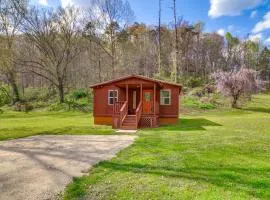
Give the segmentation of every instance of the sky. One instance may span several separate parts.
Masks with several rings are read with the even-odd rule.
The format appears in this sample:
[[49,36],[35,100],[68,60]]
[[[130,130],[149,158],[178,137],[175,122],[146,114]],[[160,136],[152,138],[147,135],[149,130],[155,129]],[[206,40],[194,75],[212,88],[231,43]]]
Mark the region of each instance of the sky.
[[[205,32],[216,32],[223,36],[226,32],[230,32],[234,35],[244,39],[249,39],[255,41],[259,40],[264,44],[270,47],[270,0],[176,0],[177,4],[177,15],[190,23],[203,22]],[[145,23],[149,25],[157,25],[158,21],[158,0],[128,0],[135,14],[135,21]],[[41,6],[54,6],[52,7],[72,5],[85,7],[90,5],[91,0],[32,0],[32,3]],[[172,23],[173,19],[172,6],[172,0],[162,0],[162,23],[167,24]]]

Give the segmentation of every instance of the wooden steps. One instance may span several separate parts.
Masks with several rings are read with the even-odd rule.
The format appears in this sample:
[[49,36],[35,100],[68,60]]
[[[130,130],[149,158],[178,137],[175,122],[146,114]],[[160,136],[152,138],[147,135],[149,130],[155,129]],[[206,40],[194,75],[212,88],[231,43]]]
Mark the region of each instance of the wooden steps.
[[136,117],[136,115],[127,115],[125,118],[121,127],[121,129],[126,130],[137,130]]

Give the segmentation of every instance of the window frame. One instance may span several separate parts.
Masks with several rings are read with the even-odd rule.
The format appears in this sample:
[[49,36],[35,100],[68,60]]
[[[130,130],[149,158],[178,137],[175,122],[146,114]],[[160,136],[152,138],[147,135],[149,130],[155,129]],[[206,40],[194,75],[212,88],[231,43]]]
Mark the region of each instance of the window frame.
[[[110,103],[110,99],[115,99],[116,101],[115,102],[119,101],[118,100],[118,90],[115,90],[111,89],[113,90],[108,90],[108,97],[107,102],[108,100],[108,105],[112,105],[114,104],[112,103],[113,104]],[[112,92],[116,92],[116,96],[112,96],[111,98],[110,93]]]
[[[172,100],[171,89],[161,89],[160,92],[160,105],[165,106],[170,106],[172,102]],[[169,97],[162,97],[162,92],[164,91],[168,91],[169,93]],[[169,104],[166,104],[165,101],[161,101],[168,98],[169,100]]]

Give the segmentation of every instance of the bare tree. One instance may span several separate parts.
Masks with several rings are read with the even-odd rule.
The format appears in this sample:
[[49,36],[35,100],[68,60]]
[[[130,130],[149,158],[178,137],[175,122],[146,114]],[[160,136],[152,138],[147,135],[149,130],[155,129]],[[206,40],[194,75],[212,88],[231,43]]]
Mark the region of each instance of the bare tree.
[[226,70],[230,70],[238,67],[239,69],[241,64],[238,62],[237,61],[237,57],[241,52],[240,40],[236,37],[232,36],[232,34],[228,32],[227,32],[225,36],[225,37],[227,41],[227,45],[226,49],[227,51],[225,56],[226,64]]
[[22,59],[20,63],[26,66],[27,70],[50,81],[52,84],[58,88],[59,96],[59,100],[62,104],[64,101],[64,91],[66,82],[67,74],[69,70],[71,62],[83,51],[85,46],[83,41],[82,32],[83,25],[81,19],[81,14],[79,10],[73,7],[68,7],[64,9],[60,7],[57,11],[41,10],[34,8],[31,10],[25,20],[24,29],[26,40],[26,44],[28,48],[28,53],[35,55],[30,58],[32,59]]
[[13,94],[13,103],[20,101],[20,97],[19,92],[17,81],[17,74],[15,62],[15,52],[16,38],[19,34],[24,16],[26,12],[26,0],[0,0],[0,35],[1,33],[0,40],[0,71],[12,88]]
[[104,50],[105,50],[110,54],[111,58],[112,77],[114,77],[116,72],[117,58],[117,42],[119,38],[119,33],[126,28],[134,18],[134,14],[132,10],[128,1],[122,0],[94,0],[94,4],[90,10],[90,20],[96,26],[93,33],[96,38],[100,38],[102,40],[98,44],[102,45]]
[[232,106],[233,108],[237,108],[239,99],[248,97],[250,100],[250,96],[255,93],[263,89],[263,82],[260,80],[256,79],[256,71],[255,71],[251,69],[242,68],[238,71],[224,72],[222,71],[212,74],[212,77],[215,79],[218,92],[222,93],[232,98]]

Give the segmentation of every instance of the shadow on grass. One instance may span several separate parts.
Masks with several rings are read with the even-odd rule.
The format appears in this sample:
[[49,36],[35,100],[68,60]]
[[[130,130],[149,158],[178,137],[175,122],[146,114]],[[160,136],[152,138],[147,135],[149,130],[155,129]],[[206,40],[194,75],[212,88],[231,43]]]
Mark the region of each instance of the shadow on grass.
[[270,170],[270,168],[249,168],[227,167],[201,167],[181,168],[165,166],[158,167],[149,165],[133,164],[118,164],[113,162],[105,161],[99,164],[100,167],[110,169],[113,171],[122,171],[135,173],[146,174],[168,177],[193,180],[197,182],[204,182],[208,183],[230,190],[237,192],[244,192],[255,197],[262,199],[270,199],[270,181],[267,179],[261,177],[266,177]]
[[96,126],[82,126],[84,127],[76,126],[68,126],[64,127],[53,129],[49,127],[48,128],[32,127],[26,127],[6,128],[0,129],[0,141],[4,140],[20,138],[37,135],[116,135],[114,130],[109,128]]
[[89,113],[71,112],[53,112],[46,111],[48,112],[27,112],[29,113],[23,112],[19,112],[5,113],[5,112],[1,115],[2,119],[16,119],[35,118],[50,117],[54,118],[54,117],[59,119],[60,118],[80,117],[90,116],[93,114]]
[[91,126],[83,128],[73,126],[71,127],[67,127],[59,128],[47,131],[43,131],[36,133],[39,135],[75,135],[115,135],[115,131],[111,129],[107,129],[97,128],[91,127]]
[[187,118],[183,118],[179,120],[178,119],[178,123],[173,125],[166,125],[155,129],[151,129],[152,131],[156,130],[157,131],[194,131],[199,130],[197,131],[207,130],[203,127],[208,126],[222,126],[222,125],[212,121],[202,118],[193,118],[191,119]]
[[249,107],[251,108],[246,108],[242,110],[248,111],[257,112],[266,113],[270,113],[270,108],[256,107]]

